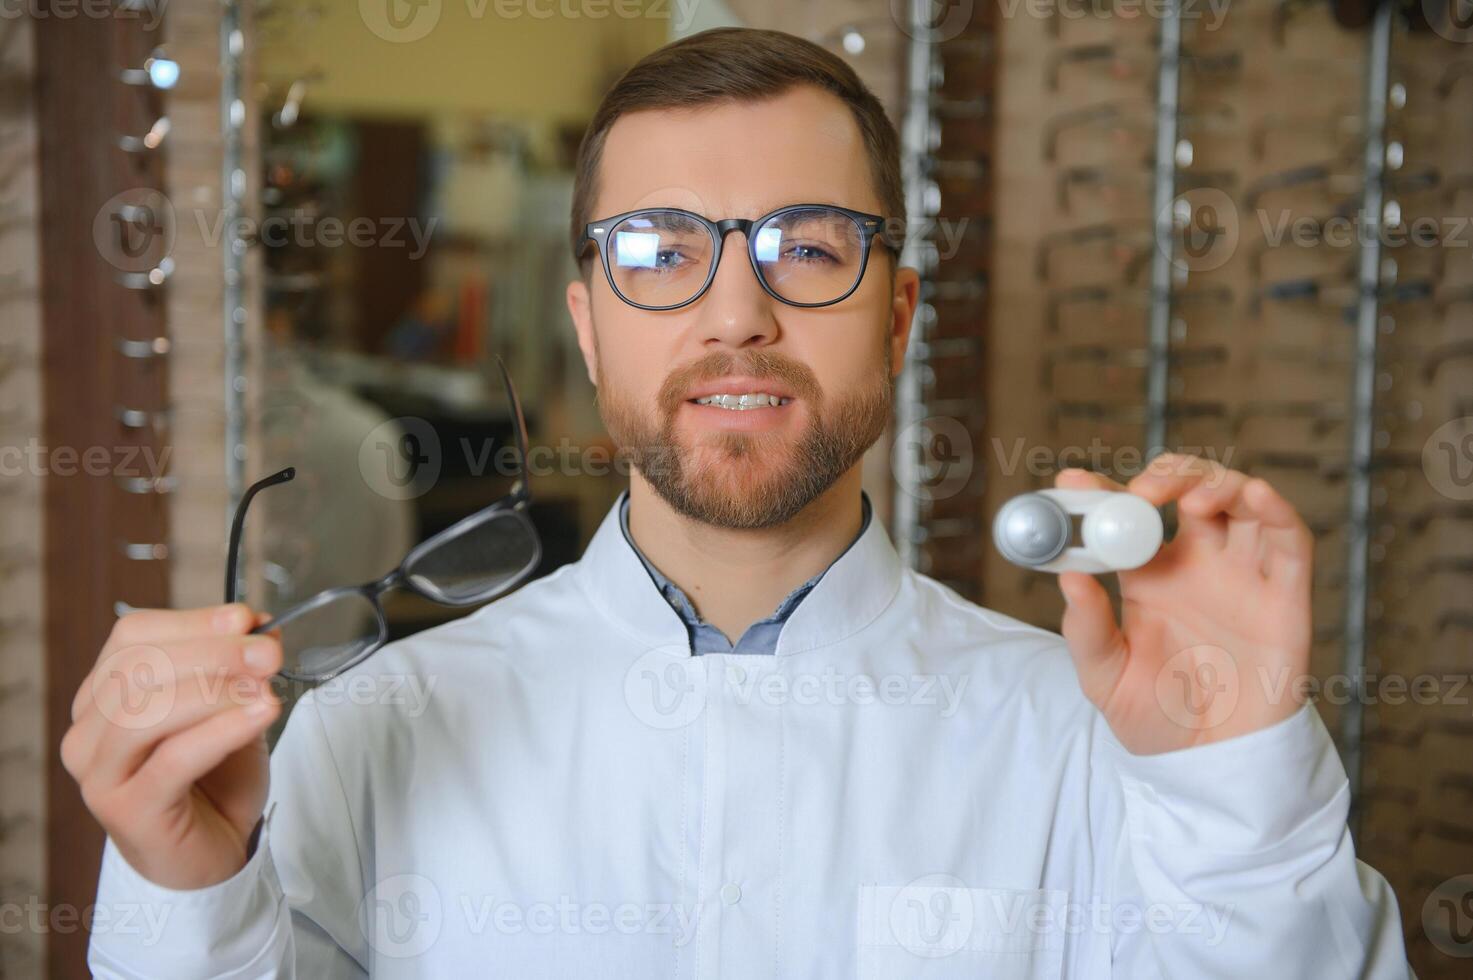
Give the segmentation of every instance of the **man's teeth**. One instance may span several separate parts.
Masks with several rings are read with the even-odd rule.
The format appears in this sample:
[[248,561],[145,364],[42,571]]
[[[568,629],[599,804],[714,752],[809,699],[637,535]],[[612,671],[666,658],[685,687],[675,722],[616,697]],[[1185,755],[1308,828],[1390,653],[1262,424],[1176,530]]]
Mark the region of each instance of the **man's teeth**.
[[737,395],[733,394],[712,395],[695,399],[697,404],[736,410],[772,407],[788,404],[792,399],[760,392]]

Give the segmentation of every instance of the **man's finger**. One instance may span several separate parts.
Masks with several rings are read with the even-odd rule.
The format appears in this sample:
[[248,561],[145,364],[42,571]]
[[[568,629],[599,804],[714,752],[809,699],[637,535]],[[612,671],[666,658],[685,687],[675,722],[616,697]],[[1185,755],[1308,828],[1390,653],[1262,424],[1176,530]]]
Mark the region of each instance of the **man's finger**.
[[1055,476],[1055,487],[1067,489],[1101,489],[1117,492],[1124,491],[1126,487],[1104,475],[1072,466],[1059,471]]
[[1114,689],[1124,666],[1125,640],[1117,625],[1109,594],[1093,576],[1078,572],[1066,572],[1058,576],[1059,586],[1065,597],[1067,604],[1061,623],[1061,631],[1073,657],[1083,693],[1097,706],[1102,707]]
[[1266,481],[1261,478],[1247,480],[1242,496],[1244,505],[1254,513],[1264,547],[1262,568],[1266,576],[1290,586],[1302,584],[1311,572],[1314,552],[1314,536],[1291,503]]
[[1162,454],[1152,459],[1145,470],[1130,481],[1126,489],[1149,500],[1158,507],[1180,498],[1201,486],[1219,486],[1231,472],[1218,463],[1195,456],[1176,454]]
[[[120,618],[113,628],[93,668],[93,672],[115,652],[128,646],[164,644],[185,639],[245,634],[255,625],[255,615],[243,602],[184,610],[140,609]],[[92,700],[93,678],[90,674],[80,686],[72,702],[71,717],[75,720]]]
[[1171,501],[1177,502],[1177,537],[1203,540],[1220,549],[1229,544],[1228,520],[1217,502],[1230,498],[1240,490],[1247,477],[1209,460],[1178,454],[1163,454],[1152,461],[1147,470],[1131,481],[1130,490],[1160,506]]
[[270,678],[281,666],[282,654],[279,641],[269,636],[198,637],[161,645],[144,643],[111,651],[96,667],[86,686],[90,689],[91,703],[82,707],[78,717],[90,710],[100,711],[115,721],[140,722],[140,701],[151,701],[154,712],[168,710],[154,695],[162,693],[166,697],[198,679],[240,676],[261,679]]
[[126,781],[143,766],[156,747],[177,734],[208,723],[213,717],[262,701],[275,701],[268,680],[238,676],[231,678],[222,676],[215,678],[205,678],[182,687],[165,717],[145,727],[133,728],[107,723],[98,711],[90,714],[83,720],[97,740],[90,768],[91,775],[106,785],[117,785]]
[[121,617],[115,625],[109,637],[110,645],[128,645],[147,642],[155,644],[197,636],[241,634],[248,631],[254,623],[255,614],[244,603],[231,603],[222,605],[183,610],[155,609],[140,609]]
[[1258,526],[1251,508],[1247,507],[1243,498],[1243,490],[1249,479],[1244,473],[1224,469],[1219,480],[1205,481],[1187,491],[1178,501],[1178,519],[1186,533],[1210,534],[1222,548],[1236,547],[1247,553],[1257,549]]
[[1251,480],[1247,475],[1236,471],[1225,471],[1223,479],[1215,484],[1204,483],[1188,491],[1178,502],[1178,511],[1187,513],[1197,517],[1211,517],[1222,516],[1231,520],[1257,523],[1263,520],[1264,515],[1247,499],[1244,492]]
[[127,785],[127,792],[136,799],[153,800],[172,800],[183,796],[199,780],[219,766],[228,757],[261,736],[281,711],[280,703],[273,701],[262,701],[220,713],[193,728],[177,733],[160,744]]

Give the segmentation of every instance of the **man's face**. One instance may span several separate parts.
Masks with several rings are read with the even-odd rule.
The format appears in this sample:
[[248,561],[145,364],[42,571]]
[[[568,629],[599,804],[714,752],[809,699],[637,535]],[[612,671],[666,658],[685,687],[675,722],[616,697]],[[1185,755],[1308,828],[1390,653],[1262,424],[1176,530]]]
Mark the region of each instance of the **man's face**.
[[[853,467],[884,429],[916,299],[916,275],[908,268],[892,275],[896,257],[876,242],[859,287],[842,302],[823,308],[794,308],[766,294],[753,272],[742,232],[730,233],[710,288],[697,302],[680,309],[652,313],[628,305],[615,295],[597,262],[588,283],[570,283],[568,299],[605,425],[648,483],[678,512],[710,525],[734,528],[765,528],[788,521]],[[624,116],[609,131],[602,156],[595,219],[646,207],[678,207],[715,219],[755,218],[792,203],[829,203],[868,213],[882,212],[859,130],[845,104],[817,88],[803,87],[764,102],[724,104],[692,110],[640,112]],[[785,400],[777,406],[737,409],[696,403],[698,397],[765,393]]]

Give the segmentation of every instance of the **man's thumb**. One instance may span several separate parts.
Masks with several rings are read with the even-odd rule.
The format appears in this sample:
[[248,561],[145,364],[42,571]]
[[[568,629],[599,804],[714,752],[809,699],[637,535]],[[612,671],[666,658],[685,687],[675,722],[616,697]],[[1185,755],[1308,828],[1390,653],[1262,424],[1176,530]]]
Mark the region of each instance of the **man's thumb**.
[[1060,628],[1074,659],[1084,693],[1096,704],[1113,689],[1120,670],[1125,649],[1124,637],[1118,627],[1108,592],[1092,575],[1079,572],[1065,572],[1058,575],[1058,584],[1067,602]]

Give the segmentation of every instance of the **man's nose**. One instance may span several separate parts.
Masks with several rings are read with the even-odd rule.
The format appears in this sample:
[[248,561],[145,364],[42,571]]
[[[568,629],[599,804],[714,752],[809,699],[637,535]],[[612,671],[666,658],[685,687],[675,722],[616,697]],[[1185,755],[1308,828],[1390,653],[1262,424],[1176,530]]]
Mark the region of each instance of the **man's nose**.
[[746,237],[739,229],[727,233],[720,261],[710,288],[697,304],[697,325],[703,345],[723,344],[732,347],[763,346],[777,339],[778,328],[774,307],[776,301],[764,290],[753,269],[748,254]]

